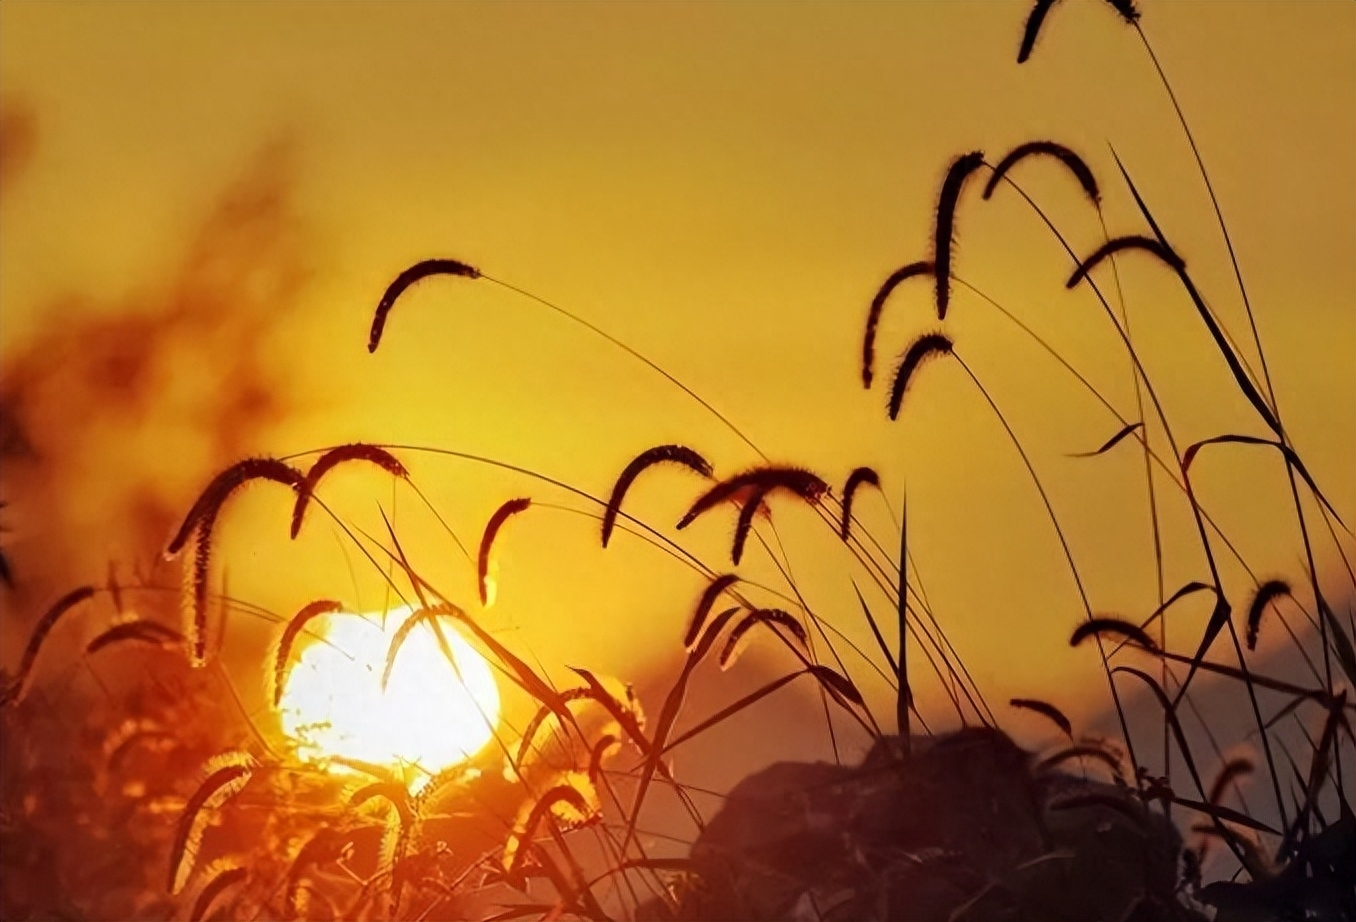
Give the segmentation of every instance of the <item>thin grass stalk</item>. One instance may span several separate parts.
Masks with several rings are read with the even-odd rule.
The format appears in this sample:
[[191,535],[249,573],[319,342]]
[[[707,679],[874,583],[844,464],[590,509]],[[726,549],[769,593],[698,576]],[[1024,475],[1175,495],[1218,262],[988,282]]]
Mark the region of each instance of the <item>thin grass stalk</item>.
[[1255,316],[1228,228],[1216,193],[1190,127],[1173,89],[1141,25],[1136,21],[1133,25],[1145,48],[1167,94],[1186,137],[1209,197],[1229,255],[1230,261],[1243,302],[1262,370],[1264,381],[1273,410],[1279,415],[1272,383]]
[[[801,595],[789,570],[789,562],[784,566],[782,561],[775,555],[760,531],[755,531],[756,537],[787,583],[802,609],[808,609],[808,605]],[[820,684],[817,691],[823,713],[835,764],[841,764],[841,757],[831,711],[828,704],[828,694]],[[830,651],[839,664],[841,670],[843,667],[837,651],[824,635],[823,629],[815,615],[807,610],[807,615],[819,631]],[[818,653],[811,642],[809,660],[818,661]],[[773,533],[781,547],[780,538],[776,531],[775,526],[770,523]],[[786,551],[782,548],[784,557]]]
[[[922,629],[927,640],[935,646],[937,654],[946,666],[945,672],[940,668],[925,645],[922,650],[953,703],[961,720],[965,723],[965,716],[960,707],[955,686],[960,686],[980,722],[996,726],[997,720],[978,686],[970,675],[964,662],[947,636],[923,594],[911,585],[905,585],[905,595],[912,594],[915,613],[921,612],[931,626],[915,624],[915,631]],[[867,574],[893,605],[898,605],[899,591],[891,582],[890,572],[863,548],[864,556],[860,558],[866,567]],[[917,567],[910,552],[908,559],[912,564],[917,578]],[[898,565],[887,556],[887,560],[892,568],[897,569]],[[856,542],[856,531],[852,538]]]
[[[1009,320],[1053,358],[1071,375],[1123,426],[1128,426],[1129,422],[1091,382],[1027,324],[996,300],[963,279],[957,278],[955,282],[974,294]],[[1202,506],[1201,514],[1212,532],[1221,540],[1236,562],[1244,568],[1250,578],[1256,581],[1256,572],[1210,514]],[[1168,476],[1174,485],[1185,495],[1185,488],[1180,477],[1180,464],[1171,465],[1148,445],[1141,426],[1140,434],[1132,433],[1162,473]]]
[[[1153,454],[1150,444],[1150,434],[1141,422],[1142,436],[1140,440],[1143,452],[1151,534],[1153,543],[1157,602],[1161,608],[1165,600],[1165,581],[1162,539],[1153,470]],[[1113,256],[1110,261],[1120,314],[1120,319],[1125,331],[1126,340],[1132,342],[1133,335],[1117,258]],[[1172,762],[1170,755],[1170,725],[1165,715],[1162,725],[1163,770],[1165,779],[1171,784]],[[1143,383],[1133,361],[1130,367],[1135,396],[1136,416],[1141,421],[1145,419]],[[1166,615],[1159,623],[1159,649],[1167,649]],[[1103,211],[1099,205],[1097,211],[1104,241],[1111,240]],[[1167,688],[1169,672],[1166,659],[1160,659],[1160,683]]]
[[512,284],[488,275],[481,275],[485,280],[537,303],[555,312],[586,329],[610,343],[646,366],[684,393],[717,419],[733,434],[757,455],[762,462],[767,463],[770,459],[737,425],[684,383],[637,350],[588,321],[553,302]]
[[[1295,478],[1295,471],[1287,458],[1286,467],[1291,494],[1305,552],[1310,588],[1314,595],[1316,605],[1319,609],[1320,641],[1322,646],[1326,688],[1331,695],[1334,688],[1332,674],[1331,638],[1323,611],[1327,604],[1318,581],[1317,570],[1305,515]],[[1340,740],[1334,748],[1334,758],[1337,769],[1337,787],[1344,800],[1346,795],[1345,784],[1343,780],[1341,747]],[[1320,514],[1327,518],[1320,504]],[[1289,444],[1284,441],[1287,437],[1282,435],[1283,444]]]
[[[353,528],[341,518],[325,503],[316,496],[313,500],[345,534],[354,545],[358,548],[377,571],[384,579],[388,592],[393,592],[403,606],[408,606],[410,602],[395,583],[393,578],[389,572],[381,567],[380,563],[372,555],[354,533]],[[383,550],[387,550],[364,532],[363,535]],[[395,560],[394,553],[390,559]]]
[[[623,525],[621,529],[637,536],[690,568],[705,578],[711,578],[717,571],[705,565],[683,557],[650,536]],[[842,640],[870,666],[888,682],[889,678],[872,659],[830,623],[816,619],[817,630],[831,632]],[[803,607],[804,599],[788,595],[762,583],[743,580],[744,585],[772,595],[783,602]],[[602,516],[569,507],[543,503],[534,503],[537,508],[558,510],[599,520]],[[757,607],[738,592],[731,594],[748,607]],[[806,612],[813,618],[813,612]]]
[[[1093,611],[1071,550],[1054,510],[1050,499],[1034,467],[1020,441],[999,408],[973,371],[960,355],[956,353],[955,358],[968,375],[997,417],[1018,452],[1040,495],[1050,521],[1055,529],[1088,620],[1093,620]],[[1136,756],[1124,710],[1113,676],[1112,669],[1100,636],[1095,637],[1102,660],[1110,691],[1131,761],[1136,770],[1136,783],[1139,784],[1138,769],[1140,763]]]
[[[631,811],[626,817],[628,829],[633,829],[638,822],[648,788],[660,765],[664,745],[679,716],[688,685],[694,672],[710,651],[716,639],[740,608],[736,607],[725,611],[715,617],[688,654],[680,673],[670,690],[660,712],[638,784]],[[622,852],[633,837],[629,832],[623,840]],[[705,596],[700,604],[705,602]]]
[[[764,538],[759,534],[758,539],[786,580],[796,598],[801,609],[819,633],[840,671],[843,675],[847,675],[848,671],[837,649],[827,636],[823,619],[819,618],[801,593],[790,568],[789,559],[774,522],[768,525],[782,553],[782,560],[778,560]],[[864,727],[873,738],[881,736],[881,730],[870,710],[863,707],[867,717]],[[806,666],[818,665],[817,661],[806,657],[793,645],[789,645],[794,653]],[[860,656],[866,657],[859,648],[840,633],[835,632]],[[816,656],[811,638],[810,655]],[[834,746],[836,760],[838,755],[835,737]],[[831,717],[829,723],[831,737],[833,733]]]
[[[1273,431],[1283,440],[1285,432],[1267,406],[1251,386],[1238,364],[1237,358],[1224,340],[1203,299],[1181,260],[1175,257],[1167,260],[1206,324],[1234,374],[1235,381]],[[1271,775],[1278,811],[1284,821],[1286,812],[1269,740],[1253,686],[1245,681]],[[1211,570],[1212,580],[1221,601],[1223,597],[1222,585],[1213,555],[1209,548],[1209,538],[1197,512],[1196,519]],[[1233,622],[1226,609],[1224,620],[1242,671],[1247,675],[1248,670]],[[1220,628],[1217,615],[1213,615],[1197,659],[1203,658],[1206,647]],[[1192,501],[1193,510],[1198,508],[1186,470],[1187,456],[1179,454],[1185,484]],[[1167,253],[1172,254],[1155,222],[1154,230],[1159,242]],[[1135,197],[1146,217],[1153,223],[1145,204],[1135,190]],[[1189,674],[1178,692],[1178,699],[1184,693],[1190,678]],[[1085,269],[1087,263],[1081,263],[1073,278],[1077,278]],[[1102,252],[1115,245],[1113,241]]]
[[660,754],[666,754],[686,742],[692,739],[754,704],[798,678],[811,674],[810,668],[804,668],[773,680],[754,692],[729,705],[684,733],[669,741]]
[[[1280,693],[1298,696],[1321,702],[1331,700],[1325,690],[1306,688],[1259,673],[1249,673],[1249,680],[1257,686]],[[1236,668],[1217,663],[1207,661],[1200,664],[1200,670],[1232,679],[1239,682],[1243,682],[1243,673]],[[1153,650],[1154,655],[1183,665],[1189,665],[1193,658],[1179,653]]]
[[[915,620],[913,627],[916,636],[926,641],[920,648],[950,699],[962,724],[968,724],[959,696],[963,695],[980,724],[996,726],[998,722],[977,684],[970,675],[964,661],[956,651],[926,601],[912,585],[905,585],[905,596],[912,594],[913,599],[910,603],[916,615],[921,612],[927,623]],[[899,606],[899,592],[886,576],[869,573],[873,580],[892,605]],[[938,659],[946,666],[945,670],[938,664]]]
[[899,673],[899,667],[894,655],[884,638],[877,622],[855,581],[852,581],[853,588],[858,600],[866,621],[881,652],[895,677],[894,690],[898,691]]
[[901,515],[899,564],[899,599],[897,607],[898,647],[897,661],[898,665],[899,685],[896,698],[896,719],[902,750],[906,757],[911,756],[912,752],[909,711],[913,704],[913,697],[909,679],[907,657],[907,560],[908,552],[907,529],[907,491],[905,487],[901,501]]
[[[1164,691],[1151,676],[1139,670],[1124,666],[1117,666],[1113,671],[1125,673],[1141,680],[1153,693],[1167,715],[1192,780],[1202,800],[1206,799],[1206,790],[1195,764],[1190,747],[1173,708]],[[1217,815],[1212,815],[1215,828],[1245,866],[1248,864],[1246,854],[1237,841],[1236,835],[1222,823]]]
[[[1085,279],[1111,321],[1132,360],[1149,396],[1172,452],[1180,468],[1182,456],[1165,411],[1139,356],[1100,289],[1092,278]],[[1215,587],[1221,586],[1218,568],[1204,523],[1202,511],[1187,483],[1188,500],[1211,574]],[[1003,180],[1012,185],[1027,202],[1060,242],[1076,265],[1081,266],[1082,262],[1063,235],[1040,207],[1008,176]],[[1284,817],[1284,807],[1279,788],[1279,781],[1264,729],[1262,736],[1277,801]],[[1259,709],[1255,704],[1255,694],[1250,694],[1259,728],[1264,727]],[[1231,634],[1241,658],[1241,647],[1237,643],[1237,637],[1230,622]],[[1208,311],[1202,310],[1203,319],[1209,317]]]
[[[359,529],[360,533],[393,561],[401,562],[410,581],[417,591],[421,602],[421,608],[412,615],[406,625],[413,625],[416,617],[425,615],[421,620],[433,630],[441,650],[459,682],[464,682],[459,665],[438,620],[440,615],[471,622],[458,608],[447,603],[430,603],[423,589],[437,599],[446,599],[445,595],[415,572],[406,561],[400,560],[397,552],[383,546],[376,539]],[[497,657],[488,660],[491,666],[507,679],[520,687],[541,704],[552,708],[557,715],[563,707],[558,695],[548,681],[537,676],[541,686],[525,684],[524,673],[536,675],[529,667],[474,624],[468,624],[481,639]],[[501,733],[501,727],[523,735],[503,717],[494,720],[477,704],[479,716],[491,730],[491,736],[519,780],[531,795],[534,786],[522,771],[518,761]],[[397,650],[408,631],[402,630],[392,642],[392,651]],[[374,558],[363,550],[380,574],[386,575]],[[394,659],[388,650],[387,676]],[[505,653],[509,659],[500,662],[500,652]],[[538,694],[544,687],[546,694]]]
[[[948,683],[948,678],[956,679],[956,673],[940,643],[930,634],[926,625],[915,624],[915,632],[926,643],[920,643],[919,648],[938,679],[942,689],[955,710],[958,718],[964,726],[969,724],[954,681]],[[965,693],[972,709],[979,718],[981,724],[985,722],[984,712],[981,708],[982,700],[978,703],[970,694],[970,689],[961,683],[961,691]],[[877,636],[877,641],[890,662],[894,664],[894,655],[879,634],[879,627],[874,624],[875,618],[869,618],[868,620]],[[936,649],[937,655],[948,665],[945,671],[938,665],[929,643]],[[898,668],[895,662],[895,681],[891,687],[898,694]],[[918,718],[922,726],[927,730],[926,724],[915,705],[913,712]],[[862,605],[866,604],[859,591],[859,599]],[[891,604],[895,604],[895,599],[890,597]]]
[[468,564],[474,566],[475,562],[469,551],[458,535],[445,520],[441,514],[422,491],[413,481],[407,481],[417,496],[428,510],[433,514],[440,525],[448,534],[456,545]]
[[[770,459],[742,430],[707,401],[674,376],[635,349],[595,325],[555,303],[526,290],[488,275],[479,275],[484,279],[522,296],[556,312],[602,338],[648,367],[683,392],[710,413],[743,442],[766,464]],[[628,516],[624,516],[642,527],[649,527]],[[382,446],[388,448],[396,446]]]
[[[557,305],[532,293],[497,279],[487,276],[481,276],[477,270],[472,277],[481,277],[540,304],[583,326],[646,365],[683,391],[709,411],[765,461],[767,457],[741,430],[706,401],[677,379],[642,354],[589,322]],[[475,459],[491,463],[495,463],[490,459]],[[461,453],[448,453],[468,457]],[[454,540],[460,542],[453,533]],[[644,523],[636,522],[644,527]],[[557,486],[564,486],[557,482]]]

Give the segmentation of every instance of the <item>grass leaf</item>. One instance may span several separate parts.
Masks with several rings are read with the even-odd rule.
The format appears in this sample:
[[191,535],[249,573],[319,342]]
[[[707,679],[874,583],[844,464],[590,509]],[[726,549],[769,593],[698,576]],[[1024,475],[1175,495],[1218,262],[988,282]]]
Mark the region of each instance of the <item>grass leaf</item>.
[[1137,430],[1143,427],[1143,422],[1136,422],[1125,426],[1098,448],[1092,451],[1072,454],[1070,457],[1084,458],[1097,456],[1106,453]]

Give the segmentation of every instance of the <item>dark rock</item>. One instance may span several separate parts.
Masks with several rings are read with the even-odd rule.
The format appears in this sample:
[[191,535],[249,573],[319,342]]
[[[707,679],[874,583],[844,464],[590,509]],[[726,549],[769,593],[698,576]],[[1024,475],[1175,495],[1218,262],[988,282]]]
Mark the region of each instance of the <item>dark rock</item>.
[[1059,774],[1034,777],[1030,755],[997,730],[969,729],[945,736],[914,739],[908,758],[896,738],[881,739],[858,767],[817,763],[778,763],[741,781],[691,849],[697,875],[680,900],[679,919],[846,920],[893,922],[1167,922],[1198,919],[1176,899],[1180,838],[1166,818],[1147,809],[1131,790]]

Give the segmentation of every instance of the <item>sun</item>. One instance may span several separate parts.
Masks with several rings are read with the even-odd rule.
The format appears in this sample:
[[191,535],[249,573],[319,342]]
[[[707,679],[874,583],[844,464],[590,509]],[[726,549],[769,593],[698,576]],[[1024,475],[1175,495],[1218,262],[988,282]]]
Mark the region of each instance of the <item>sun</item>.
[[471,757],[491,740],[499,714],[499,694],[490,665],[449,623],[441,625],[455,661],[450,663],[428,623],[416,626],[403,643],[384,691],[381,680],[391,642],[399,628],[414,612],[406,606],[380,614],[335,613],[318,620],[286,677],[279,707],[280,725],[304,759],[329,763],[338,771],[345,759],[390,767],[414,783]]

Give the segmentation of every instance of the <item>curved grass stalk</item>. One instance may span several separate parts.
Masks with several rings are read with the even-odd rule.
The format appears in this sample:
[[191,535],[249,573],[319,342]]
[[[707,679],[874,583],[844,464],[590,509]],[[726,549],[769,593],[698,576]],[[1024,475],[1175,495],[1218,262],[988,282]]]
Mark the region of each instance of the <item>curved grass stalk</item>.
[[[1152,404],[1174,457],[1180,467],[1182,454],[1156,391],[1138,354],[1107,300],[1093,279],[1088,278],[1087,282],[1110,320],[1133,362]],[[1218,588],[1221,584],[1217,565],[1199,504],[1189,490],[1189,484],[1185,484],[1188,490],[1189,504],[1214,585]],[[1285,817],[1285,807],[1280,791],[1279,778],[1254,691],[1249,684],[1249,696],[1257,723],[1260,728],[1275,797],[1280,815]],[[1013,186],[1026,201],[1060,242],[1077,267],[1083,264],[1066,239],[1041,208],[1008,176],[1003,180]],[[1241,667],[1246,670],[1241,648],[1231,620],[1224,619],[1229,630]],[[1203,318],[1215,333],[1219,329],[1197,294],[1194,299]],[[1184,685],[1179,691],[1179,699],[1186,689]],[[1132,191],[1138,200],[1138,194],[1131,184]],[[1186,276],[1183,269],[1178,275]]]
[[[960,356],[956,355],[957,361],[972,381],[999,420],[1010,440],[1018,452],[1036,487],[1057,535],[1086,616],[1090,622],[1093,618],[1093,611],[1070,547],[1055,513],[1050,499],[1028,455],[1000,409],[974,372]],[[1110,691],[1131,761],[1137,772],[1140,763],[1136,756],[1121,700],[1113,678],[1112,671],[1101,637],[1096,638]]]

